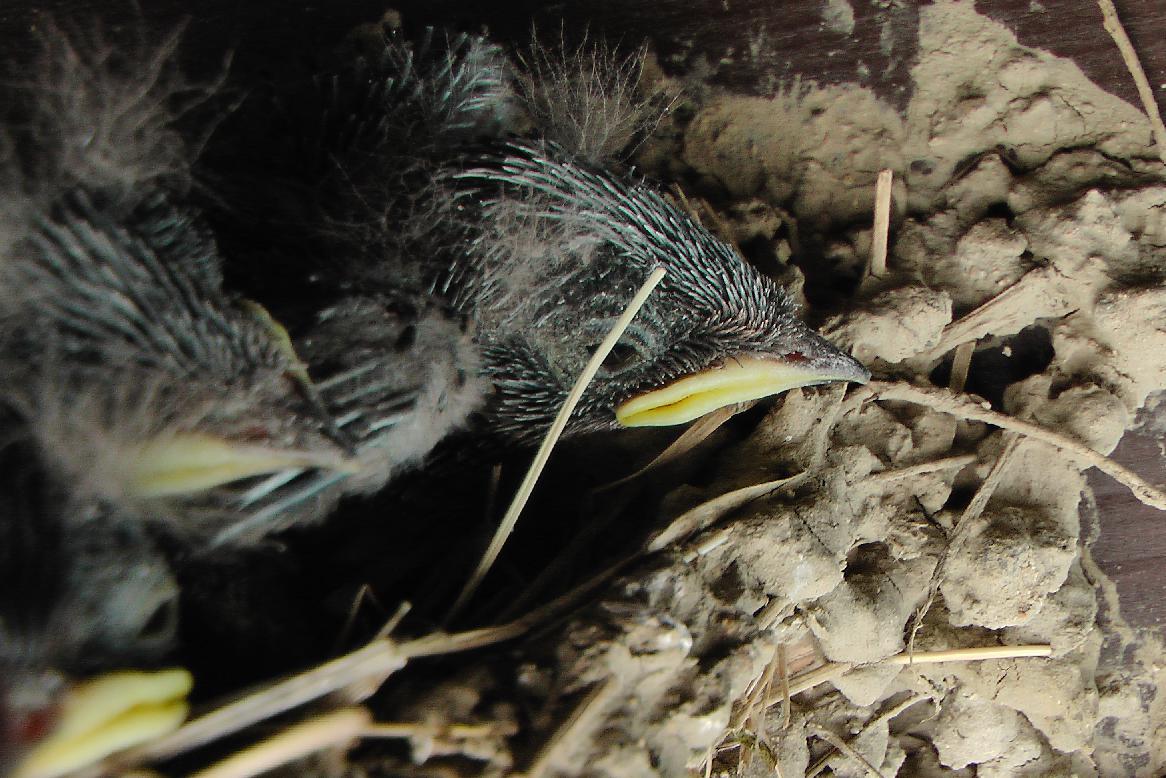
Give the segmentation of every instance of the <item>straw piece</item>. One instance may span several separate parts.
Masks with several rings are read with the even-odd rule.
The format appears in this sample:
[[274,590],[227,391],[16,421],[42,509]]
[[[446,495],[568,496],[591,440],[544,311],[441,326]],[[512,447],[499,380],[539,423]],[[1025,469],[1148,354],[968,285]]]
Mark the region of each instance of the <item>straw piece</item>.
[[1103,26],[1113,39],[1134,81],[1144,109],[1150,122],[1161,160],[1166,164],[1166,128],[1157,105],[1152,88],[1131,42],[1118,16],[1117,11],[1112,0],[1096,0],[1103,16]]
[[710,526],[729,512],[755,499],[770,494],[782,487],[796,485],[806,478],[805,472],[790,477],[748,486],[725,493],[698,505],[680,515],[667,527],[650,540],[646,549],[650,554],[658,551]]
[[249,778],[331,747],[344,746],[358,739],[371,722],[371,714],[364,708],[357,707],[337,710],[288,727],[272,737],[236,753],[205,769],[192,774],[190,778]]
[[[1052,656],[1052,646],[1048,644],[975,647],[910,653],[906,651],[873,663],[872,666],[888,665],[897,666],[951,662],[981,661],[1014,658],[1046,658]],[[827,663],[819,667],[796,676],[790,680],[789,695],[794,696],[835,678],[854,668],[854,663]],[[784,696],[779,694],[766,699],[765,704],[768,708],[783,702]]]
[[882,773],[861,754],[840,737],[824,727],[814,727],[813,734],[826,741],[840,752],[860,764],[868,774],[874,778],[885,778]]
[[875,191],[875,204],[870,265],[870,274],[877,278],[885,275],[887,270],[887,258],[889,239],[889,230],[892,202],[893,170],[885,169],[878,174]]
[[955,350],[948,388],[955,392],[963,392],[965,387],[970,367],[970,363],[975,347],[975,341],[969,341],[959,345]]
[[946,389],[918,387],[906,383],[873,381],[865,387],[876,399],[899,400],[918,404],[965,419],[982,422],[1013,431],[1056,447],[1083,467],[1094,466],[1128,488],[1138,500],[1149,506],[1166,511],[1166,493],[1145,481],[1142,477],[1115,461],[1099,453],[1083,443],[1033,423],[991,410],[967,398],[953,394]]
[[447,616],[447,621],[454,619],[476,591],[481,582],[493,565],[514,528],[554,447],[585,390],[652,291],[663,278],[666,271],[662,266],[653,270],[594,354],[576,381],[547,433],[506,513],[474,572],[467,581]]

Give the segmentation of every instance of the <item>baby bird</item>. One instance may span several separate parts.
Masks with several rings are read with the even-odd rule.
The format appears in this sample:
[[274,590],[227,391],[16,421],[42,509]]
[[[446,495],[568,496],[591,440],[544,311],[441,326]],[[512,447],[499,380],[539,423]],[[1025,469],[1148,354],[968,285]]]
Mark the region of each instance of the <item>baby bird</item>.
[[[593,382],[567,428],[568,435],[629,426],[680,424],[720,407],[818,383],[868,380],[869,371],[807,328],[784,291],[643,181],[615,170],[615,160],[602,158],[611,139],[594,142],[583,125],[555,127],[556,118],[587,113],[555,107],[584,91],[577,82],[597,78],[602,88],[605,53],[582,51],[577,74],[566,66],[540,85],[515,91],[514,83],[540,75],[522,74],[498,47],[481,38],[429,33],[414,45],[391,30],[341,73],[319,79],[316,88],[285,102],[302,126],[297,142],[261,176],[285,192],[304,195],[290,215],[269,218],[284,234],[293,222],[313,226],[292,234],[301,249],[305,295],[343,299],[404,287],[432,296],[469,319],[488,393],[476,415],[478,429],[526,444],[542,436],[586,361],[650,270],[660,265],[668,273]],[[520,134],[523,125],[541,119],[550,123]]]
[[293,467],[353,470],[348,444],[323,406],[284,329],[258,305],[224,291],[217,244],[191,208],[183,204],[190,186],[189,151],[173,124],[181,103],[198,93],[173,72],[171,41],[152,51],[130,52],[91,41],[80,47],[59,31],[49,30],[36,68],[42,80],[15,91],[6,132],[12,153],[3,181],[5,210],[0,225],[0,355],[4,363],[0,393],[22,413],[46,465],[74,490],[152,518],[176,534],[197,535],[234,519],[216,489],[240,480]]

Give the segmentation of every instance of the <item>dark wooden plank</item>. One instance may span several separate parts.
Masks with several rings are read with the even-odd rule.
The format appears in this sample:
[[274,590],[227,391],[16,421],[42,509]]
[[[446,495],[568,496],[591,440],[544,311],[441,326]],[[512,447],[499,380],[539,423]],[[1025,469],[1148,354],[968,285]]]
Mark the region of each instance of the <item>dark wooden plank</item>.
[[[976,0],[977,10],[1009,27],[1023,45],[1043,49],[1074,60],[1092,81],[1135,105],[1141,106],[1133,81],[1110,36],[1103,28],[1101,12],[1094,0],[1039,0],[1035,2],[1012,0]],[[1166,0],[1115,0],[1119,15],[1138,52],[1140,60],[1160,102],[1166,99]]]
[[[1097,502],[1100,524],[1100,534],[1093,547],[1093,554],[1099,566],[1117,585],[1123,616],[1133,625],[1166,627],[1166,514],[1142,504],[1124,487],[1094,469],[1088,476]],[[1128,432],[1112,456],[1155,484],[1166,485],[1166,462],[1163,458],[1157,440],[1142,432]]]

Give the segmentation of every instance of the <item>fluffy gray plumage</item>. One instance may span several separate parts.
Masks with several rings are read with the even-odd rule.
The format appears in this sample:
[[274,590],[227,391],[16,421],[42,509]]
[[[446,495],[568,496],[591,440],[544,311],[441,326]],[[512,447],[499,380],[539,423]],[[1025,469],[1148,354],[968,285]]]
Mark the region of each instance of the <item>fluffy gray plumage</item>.
[[429,299],[401,292],[349,297],[319,312],[305,335],[296,342],[300,353],[325,378],[316,384],[321,398],[342,432],[356,443],[357,473],[351,474],[315,469],[283,471],[239,491],[231,503],[237,518],[214,535],[214,546],[257,539],[282,528],[311,521],[328,514],[345,494],[372,494],[402,470],[420,463],[441,439],[462,426],[481,402],[486,389],[477,349],[468,333],[465,318]]
[[[237,477],[277,469],[281,460],[351,470],[345,438],[322,403],[285,333],[261,308],[224,290],[219,247],[192,208],[182,204],[189,192],[191,154],[172,122],[202,91],[189,87],[172,68],[173,42],[122,49],[90,39],[79,45],[53,28],[46,35],[35,82],[15,88],[6,136],[14,153],[3,173],[5,213],[0,227],[0,359],[3,363],[0,394],[23,414],[46,467],[77,494],[117,504],[128,513],[193,538],[236,521],[231,469],[217,482],[174,482],[192,448],[176,445],[192,439],[236,451],[253,461],[272,454],[275,465],[245,465]],[[155,463],[171,471],[158,475]]]
[[[610,127],[647,127],[642,106],[627,99],[633,65],[617,60],[614,75],[607,77],[595,56],[580,49],[558,68],[543,53],[536,69],[519,73],[487,41],[467,36],[444,39],[432,32],[414,47],[391,31],[379,50],[367,55],[346,75],[323,79],[322,107],[303,109],[330,117],[329,132],[310,136],[326,147],[306,157],[328,160],[307,189],[318,191],[317,236],[335,262],[328,269],[338,294],[368,293],[406,283],[441,298],[473,320],[484,373],[493,389],[481,414],[486,430],[528,443],[541,437],[591,353],[652,268],[660,264],[669,272],[584,397],[567,434],[614,428],[616,406],[634,396],[742,355],[762,356],[821,368],[833,379],[866,380],[867,370],[805,327],[784,292],[646,183],[594,162],[609,145]],[[519,140],[512,136],[524,123],[504,120],[515,115],[551,123],[535,131],[576,144],[572,149],[542,138]],[[618,111],[623,104],[638,112],[626,121],[604,112],[598,140],[588,135],[587,105]],[[602,85],[617,84],[623,97],[602,106]]]
[[822,367],[823,371],[865,381],[865,369],[805,326],[785,292],[736,255],[732,248],[689,218],[647,184],[623,179],[574,158],[552,144],[510,142],[466,160],[467,169],[446,173],[456,189],[469,250],[455,265],[447,286],[458,306],[471,311],[480,327],[487,372],[496,387],[495,426],[517,438],[550,422],[582,368],[644,278],[657,265],[668,271],[585,395],[570,427],[577,432],[615,428],[614,407],[623,401],[741,355],[764,355]]

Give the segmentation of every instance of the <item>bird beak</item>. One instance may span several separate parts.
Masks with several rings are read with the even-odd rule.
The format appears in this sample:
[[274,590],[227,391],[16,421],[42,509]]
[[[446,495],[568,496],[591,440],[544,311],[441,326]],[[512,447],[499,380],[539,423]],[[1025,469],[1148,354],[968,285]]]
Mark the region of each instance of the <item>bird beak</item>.
[[108,674],[78,684],[66,693],[55,729],[47,738],[35,747],[16,769],[13,778],[54,778],[90,765],[112,754],[152,740],[173,731],[185,720],[189,709],[186,699],[192,687],[192,677],[186,669],[177,668],[154,672],[125,671]]
[[124,480],[130,493],[139,498],[171,497],[196,493],[249,477],[295,468],[317,468],[352,473],[359,469],[356,461],[333,451],[307,451],[241,444],[226,439],[198,433],[184,433],[150,440],[140,445],[124,459],[126,469]]
[[729,359],[711,368],[684,377],[666,386],[632,398],[616,407],[616,419],[624,427],[667,426],[686,423],[719,408],[775,395],[793,388],[841,381],[865,383],[870,379],[870,372],[859,362],[829,346],[829,351],[823,350],[815,359],[797,351],[783,356],[765,355],[744,355]]

